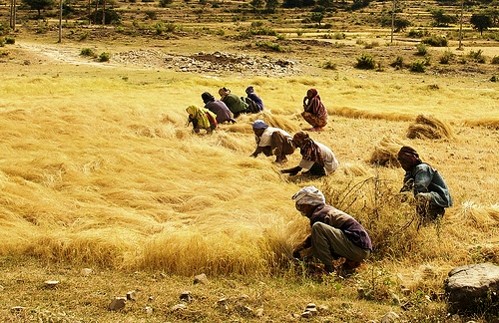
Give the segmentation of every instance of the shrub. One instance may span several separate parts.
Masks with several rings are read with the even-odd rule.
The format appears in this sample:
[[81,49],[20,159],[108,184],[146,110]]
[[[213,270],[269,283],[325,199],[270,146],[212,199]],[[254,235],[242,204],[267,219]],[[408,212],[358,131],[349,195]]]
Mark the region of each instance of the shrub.
[[336,63],[333,62],[329,60],[330,61],[326,61],[322,66],[322,68],[332,70],[336,70],[337,68],[337,67]]
[[422,39],[422,43],[432,46],[437,47],[446,47],[448,44],[448,42],[446,38],[445,37],[433,35],[434,36],[427,37]]
[[411,72],[424,73],[426,68],[426,66],[425,68],[426,63],[423,59],[423,61],[417,61],[412,63],[410,67],[410,70]]
[[361,69],[375,69],[376,67],[376,63],[374,59],[371,55],[367,54],[362,54],[361,57],[357,58],[357,62],[355,66],[356,68]]
[[256,42],[256,46],[261,48],[265,50],[269,50],[277,52],[283,52],[286,50],[279,45],[279,44],[268,41],[266,42]]
[[15,44],[15,38],[13,37],[5,37],[5,44]]
[[95,58],[96,56],[95,52],[90,48],[83,48],[80,53],[80,56],[93,57]]
[[486,61],[485,56],[483,56],[483,54],[482,50],[478,49],[480,50],[475,51],[471,50],[468,55],[469,58],[478,63],[485,63]]
[[410,30],[408,34],[408,37],[415,38],[422,38],[430,35],[428,31],[423,29],[424,30]]
[[379,47],[379,42],[375,41],[370,42],[372,43],[366,43],[364,46],[365,49],[371,49],[375,47]]
[[491,65],[492,64],[496,65],[499,64],[499,56],[494,56],[491,61]]
[[440,63],[443,64],[449,64],[449,62],[453,59],[455,55],[449,50],[448,50],[444,52],[440,58]]
[[403,58],[401,56],[397,56],[394,62],[393,62],[389,65],[391,66],[398,69],[403,68]]
[[424,56],[428,53],[426,45],[423,43],[419,43],[416,47],[417,52],[416,55],[420,56]]
[[111,56],[110,53],[104,52],[102,52],[99,56],[99,62],[107,62],[109,61]]
[[149,11],[145,11],[146,19],[155,20],[157,17],[157,15],[155,11],[147,10]]

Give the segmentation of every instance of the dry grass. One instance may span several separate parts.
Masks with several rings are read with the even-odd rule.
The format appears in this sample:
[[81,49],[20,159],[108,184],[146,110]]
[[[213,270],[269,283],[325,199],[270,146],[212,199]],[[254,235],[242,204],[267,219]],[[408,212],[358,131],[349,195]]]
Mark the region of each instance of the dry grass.
[[[151,321],[199,320],[219,321],[244,317],[235,310],[227,314],[212,309],[218,298],[248,293],[252,308],[264,307],[269,319],[279,321],[290,319],[290,312],[300,314],[302,304],[314,301],[338,309],[326,315],[332,320],[364,321],[379,318],[394,307],[386,297],[407,284],[415,294],[441,290],[441,280],[450,268],[478,259],[497,259],[497,194],[498,190],[497,133],[493,128],[467,126],[479,120],[489,120],[497,111],[498,96],[492,83],[480,83],[484,95],[476,96],[475,79],[452,79],[427,75],[429,84],[440,84],[431,96],[420,85],[420,76],[371,74],[369,78],[359,76],[366,72],[339,71],[336,80],[325,75],[275,78],[211,78],[174,72],[80,66],[35,64],[27,66],[11,63],[5,65],[0,86],[0,132],[2,148],[0,162],[0,233],[2,237],[0,252],[5,265],[3,309],[22,304],[51,311],[52,315],[65,311],[75,320],[87,318],[109,322],[146,320],[141,308],[146,305],[146,296],[122,313],[109,313],[105,308],[110,297],[134,288],[163,297]],[[320,284],[296,275],[287,260],[293,246],[307,234],[307,221],[295,211],[290,196],[304,185],[315,185],[324,191],[329,202],[357,217],[368,228],[377,249],[366,268],[351,280],[333,280]],[[316,87],[331,114],[330,123],[324,131],[310,136],[334,149],[341,166],[334,174],[323,180],[295,179],[280,174],[271,157],[249,158],[255,146],[250,123],[258,118],[293,133],[308,126],[298,117],[303,96],[309,87]],[[455,202],[440,225],[417,229],[412,204],[402,202],[398,193],[404,172],[399,168],[377,167],[372,164],[392,163],[394,152],[402,143],[409,143],[447,179]],[[260,115],[242,117],[236,125],[224,125],[211,136],[195,136],[186,125],[185,106],[201,103],[200,94],[226,85],[241,96],[247,84],[254,84],[269,110]],[[406,142],[405,133],[409,124],[420,114],[435,116],[444,125],[452,124],[453,141],[416,139]],[[182,315],[168,311],[176,302],[179,290],[191,288],[190,277],[203,271],[216,281],[209,287],[195,287],[197,301]],[[69,283],[54,295],[37,286],[46,277],[59,275]],[[356,286],[366,282],[379,291],[379,301],[356,300]],[[98,273],[87,281],[78,276],[80,267],[94,267]],[[433,268],[433,274],[415,277],[423,263]],[[286,166],[294,166],[301,159],[296,152]],[[442,302],[436,302],[436,311],[445,316]],[[18,271],[18,264],[27,264],[31,272]],[[1,316],[14,321],[13,315],[3,310]],[[15,284],[20,278],[27,282],[22,288]],[[129,273],[137,271],[138,278],[131,278]],[[69,293],[82,287],[82,293]]]

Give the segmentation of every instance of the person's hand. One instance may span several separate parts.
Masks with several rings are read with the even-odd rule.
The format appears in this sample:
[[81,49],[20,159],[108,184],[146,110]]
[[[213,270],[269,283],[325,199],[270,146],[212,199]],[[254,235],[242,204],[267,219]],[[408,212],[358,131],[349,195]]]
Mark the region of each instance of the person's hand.
[[284,169],[286,170],[281,170],[281,173],[288,174],[291,176],[293,176],[298,175],[296,174],[300,171],[293,169]]
[[411,191],[414,185],[414,179],[411,178],[405,182],[400,190],[400,192],[404,192]]

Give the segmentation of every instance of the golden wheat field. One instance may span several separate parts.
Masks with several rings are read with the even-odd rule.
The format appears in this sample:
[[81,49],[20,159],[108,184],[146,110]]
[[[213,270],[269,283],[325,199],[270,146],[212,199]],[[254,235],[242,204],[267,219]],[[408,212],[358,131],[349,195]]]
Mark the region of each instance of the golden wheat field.
[[[348,69],[278,77],[231,75],[207,75],[107,64],[79,64],[48,60],[39,53],[27,54],[22,46],[13,46],[11,55],[30,55],[30,64],[5,63],[1,65],[0,100],[0,251],[3,275],[0,316],[6,321],[116,322],[215,321],[298,321],[292,314],[311,301],[329,306],[330,313],[318,321],[362,322],[378,318],[391,309],[401,313],[407,322],[431,318],[435,306],[445,318],[445,305],[441,298],[427,300],[419,295],[441,294],[444,276],[455,266],[481,261],[499,262],[499,87],[484,75],[472,76],[374,72]],[[354,278],[318,283],[297,274],[288,261],[292,248],[306,236],[309,222],[296,211],[290,197],[303,186],[313,185],[324,191],[328,202],[358,218],[370,233],[376,251]],[[317,88],[331,118],[325,131],[310,136],[332,148],[341,164],[337,171],[325,179],[313,180],[279,174],[279,169],[296,165],[300,158],[297,151],[283,167],[268,157],[249,158],[255,145],[250,123],[259,117],[292,133],[307,127],[299,115],[303,96],[310,87]],[[449,185],[455,203],[439,224],[417,229],[413,207],[398,195],[404,173],[401,168],[375,165],[390,159],[403,144],[413,146],[427,162],[439,170]],[[235,125],[223,125],[212,135],[195,135],[187,125],[186,106],[202,104],[200,93],[207,91],[215,95],[220,87],[226,86],[242,97],[247,85],[253,85],[266,104],[264,114],[242,116]],[[132,285],[146,293],[160,293],[154,314],[147,317],[138,303],[117,314],[106,310],[112,296],[124,292]],[[252,307],[265,309],[264,316],[247,317],[237,311],[221,314],[211,306],[222,296],[233,297],[248,293]],[[191,288],[208,307],[172,315],[170,309],[178,292]],[[441,139],[406,137],[418,120],[436,122]],[[408,299],[417,301],[419,312],[403,312],[390,298],[404,288],[409,290]],[[356,287],[368,284],[377,294],[375,301],[356,300]],[[204,272],[213,282],[211,286],[190,287],[191,277]],[[53,293],[40,287],[44,280],[55,277],[62,281],[59,289]],[[80,268],[93,268],[95,275],[80,277]],[[12,313],[11,307],[26,306],[30,312]]]

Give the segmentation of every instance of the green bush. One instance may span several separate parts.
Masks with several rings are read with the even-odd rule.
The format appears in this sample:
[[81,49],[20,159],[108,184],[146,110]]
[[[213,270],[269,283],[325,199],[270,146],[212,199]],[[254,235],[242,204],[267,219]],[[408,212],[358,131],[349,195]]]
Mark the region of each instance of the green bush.
[[285,52],[285,49],[280,46],[279,44],[268,41],[266,42],[256,42],[256,46],[265,50],[268,50],[278,52]]
[[440,58],[440,63],[443,64],[449,64],[452,59],[454,58],[455,54],[453,53],[449,50],[448,50],[444,52]]
[[416,55],[420,56],[424,56],[428,54],[427,47],[424,43],[420,43],[416,45],[416,51],[417,49]]
[[90,48],[83,48],[80,53],[80,56],[93,57],[95,58],[96,56],[95,52]]
[[13,37],[5,37],[5,44],[15,44],[15,38]]
[[478,49],[480,50],[475,51],[471,50],[468,54],[468,57],[474,61],[478,63],[485,63],[486,61],[485,55],[484,57],[483,54],[482,50]]
[[376,63],[374,59],[371,55],[367,54],[362,54],[361,57],[357,58],[357,62],[355,66],[356,68],[361,69],[375,69],[376,67]]
[[336,63],[333,62],[329,60],[330,61],[326,61],[322,66],[322,68],[332,70],[336,70],[337,68],[337,67]]
[[107,62],[109,61],[111,57],[110,53],[104,52],[102,52],[99,56],[99,62]]
[[432,46],[437,47],[446,47],[448,44],[448,42],[446,38],[445,37],[433,35],[434,36],[427,37],[422,39],[422,43]]
[[415,29],[408,31],[408,37],[413,38],[422,38],[430,35],[430,33],[426,30],[413,30]]
[[425,68],[426,63],[423,59],[423,61],[417,61],[412,63],[410,67],[410,71],[413,72],[420,73],[424,73],[426,68],[426,66]]
[[494,56],[491,61],[491,65],[492,64],[496,65],[499,64],[499,56]]

